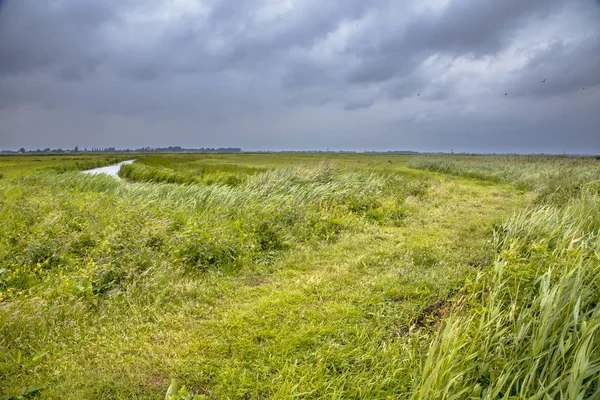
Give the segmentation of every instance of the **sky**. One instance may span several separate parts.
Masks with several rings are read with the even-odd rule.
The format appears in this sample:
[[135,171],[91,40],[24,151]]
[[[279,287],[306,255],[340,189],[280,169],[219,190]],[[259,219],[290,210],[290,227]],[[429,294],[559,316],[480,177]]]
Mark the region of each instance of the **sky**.
[[173,146],[194,147],[240,147],[246,150],[404,150],[442,152],[491,152],[600,154],[600,0],[65,0],[0,0],[0,149]]

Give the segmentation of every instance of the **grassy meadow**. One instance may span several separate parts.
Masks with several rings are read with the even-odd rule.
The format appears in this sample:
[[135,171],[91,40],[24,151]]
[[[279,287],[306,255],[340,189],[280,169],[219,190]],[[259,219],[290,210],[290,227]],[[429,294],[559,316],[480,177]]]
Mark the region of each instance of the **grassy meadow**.
[[[592,157],[244,153],[240,154],[28,155],[0,156],[0,399],[464,399],[571,399],[600,398],[600,160]],[[120,179],[78,172],[135,158],[135,162],[120,168]]]

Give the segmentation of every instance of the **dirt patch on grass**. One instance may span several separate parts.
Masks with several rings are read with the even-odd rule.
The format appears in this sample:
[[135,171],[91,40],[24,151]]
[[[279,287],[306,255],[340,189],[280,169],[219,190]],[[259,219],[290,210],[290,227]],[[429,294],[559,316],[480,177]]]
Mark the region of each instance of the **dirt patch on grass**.
[[454,292],[450,295],[438,300],[424,308],[417,316],[413,324],[412,325],[403,327],[395,333],[395,337],[401,337],[415,332],[425,327],[435,328],[441,324],[452,309],[452,305],[450,303],[450,299],[454,296]]
[[169,379],[169,378],[163,375],[157,374],[151,374],[146,380],[146,386],[152,388],[164,388],[168,387]]
[[260,286],[261,285],[265,283],[266,281],[265,277],[261,276],[248,276],[245,280],[246,285],[252,287]]

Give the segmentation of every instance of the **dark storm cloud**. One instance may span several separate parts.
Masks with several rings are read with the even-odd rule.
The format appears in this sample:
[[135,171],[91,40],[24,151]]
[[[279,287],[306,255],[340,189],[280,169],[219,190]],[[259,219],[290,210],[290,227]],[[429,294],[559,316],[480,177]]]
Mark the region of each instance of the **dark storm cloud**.
[[[213,73],[225,70],[258,71],[277,70],[289,60],[290,69],[294,68],[294,61],[291,52],[309,48],[336,28],[343,21],[358,18],[368,10],[368,3],[361,0],[322,3],[313,1],[284,17],[270,19],[266,21],[261,20],[258,10],[265,7],[266,2],[254,0],[241,2],[232,0],[224,0],[216,3],[199,25],[197,18],[181,18],[171,27],[161,34],[155,42],[141,48],[129,47],[121,49],[117,71],[127,77],[144,81],[159,78],[166,74],[176,74]],[[294,81],[294,77],[289,77],[288,82]]]
[[[518,101],[530,101],[543,116],[546,109],[567,108],[587,109],[586,104],[600,97],[600,8],[598,0],[403,0],[399,1],[329,0],[205,0],[109,0],[89,2],[81,0],[7,0],[0,9],[0,133],[9,131],[10,141],[0,136],[0,146],[19,146],[18,137],[35,123],[66,140],[80,136],[87,119],[92,133],[115,128],[136,132],[104,136],[139,142],[143,131],[155,134],[163,128],[173,132],[160,143],[201,144],[206,140],[223,140],[222,145],[272,144],[276,146],[344,143],[358,146],[371,143],[372,131],[381,130],[379,138],[396,137],[396,143],[412,143],[407,134],[438,140],[431,130],[454,126],[451,134],[473,139],[486,123],[492,124],[511,114],[513,128],[534,126],[533,118]],[[581,129],[591,135],[594,118],[578,113]],[[394,126],[381,123],[393,115],[404,127],[398,132]],[[498,145],[491,137],[502,130],[479,133],[491,145]],[[68,118],[76,118],[78,129],[68,130]],[[563,114],[564,119],[575,118],[574,112]],[[290,136],[305,135],[306,140]]]
[[102,38],[98,37],[100,28],[118,17],[118,3],[69,1],[43,2],[19,1],[6,1],[0,13],[0,75],[21,74],[52,67],[56,67],[68,79],[81,77],[83,73],[92,71],[102,62]]
[[545,49],[539,50],[533,53],[529,62],[522,68],[514,73],[517,77],[510,92],[516,95],[541,97],[548,96],[561,95],[570,92],[582,90],[590,90],[600,85],[600,34],[587,38],[579,43],[567,44],[562,40],[558,40]]
[[[422,12],[412,19],[406,28],[403,40],[414,48],[431,50],[454,54],[472,54],[478,56],[495,53],[503,47],[516,29],[524,25],[528,19],[535,17],[546,17],[552,13],[561,0],[512,0],[494,1],[458,0],[448,3],[442,10],[435,12]],[[394,40],[387,45],[394,49]]]
[[426,86],[426,82],[424,78],[420,76],[415,76],[414,74],[408,76],[399,78],[384,87],[384,91],[393,99],[402,99],[406,97],[410,97],[416,95],[420,98],[420,91]]
[[344,107],[344,110],[351,111],[362,109],[370,107],[373,103],[373,101],[371,100],[366,100],[364,101],[356,101],[347,103]]
[[240,1],[234,0],[223,0],[214,8],[208,21],[210,30],[223,37],[229,50],[224,58],[225,66],[234,67],[240,66],[240,62],[256,62],[261,63],[294,49],[310,48],[319,39],[336,29],[342,21],[360,18],[367,11],[382,1],[367,2],[360,0],[332,1],[323,2],[309,1],[285,17],[274,19],[268,22],[261,21],[256,19],[256,11],[257,5],[265,5],[264,1],[241,2],[244,4],[240,10]]
[[405,25],[399,27],[395,32],[378,43],[372,43],[368,39],[357,48],[356,53],[364,62],[350,74],[350,82],[386,82],[396,76],[404,76],[409,74],[420,66],[424,60],[433,54],[439,53],[454,56],[471,56],[480,57],[494,54],[506,46],[516,31],[533,18],[542,18],[550,15],[564,2],[560,0],[513,0],[497,1],[458,0],[450,2],[440,10],[424,11],[412,16]]

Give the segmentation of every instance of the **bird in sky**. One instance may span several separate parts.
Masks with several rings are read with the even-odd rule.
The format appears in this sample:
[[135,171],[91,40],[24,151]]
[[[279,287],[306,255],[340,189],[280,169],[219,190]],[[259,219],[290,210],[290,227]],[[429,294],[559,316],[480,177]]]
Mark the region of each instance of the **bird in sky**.
[[509,93],[505,93],[505,96],[509,95],[507,94]]
[[545,83],[546,81],[546,77],[545,79],[541,81],[541,83]]
[[420,96],[420,93],[417,95]]

